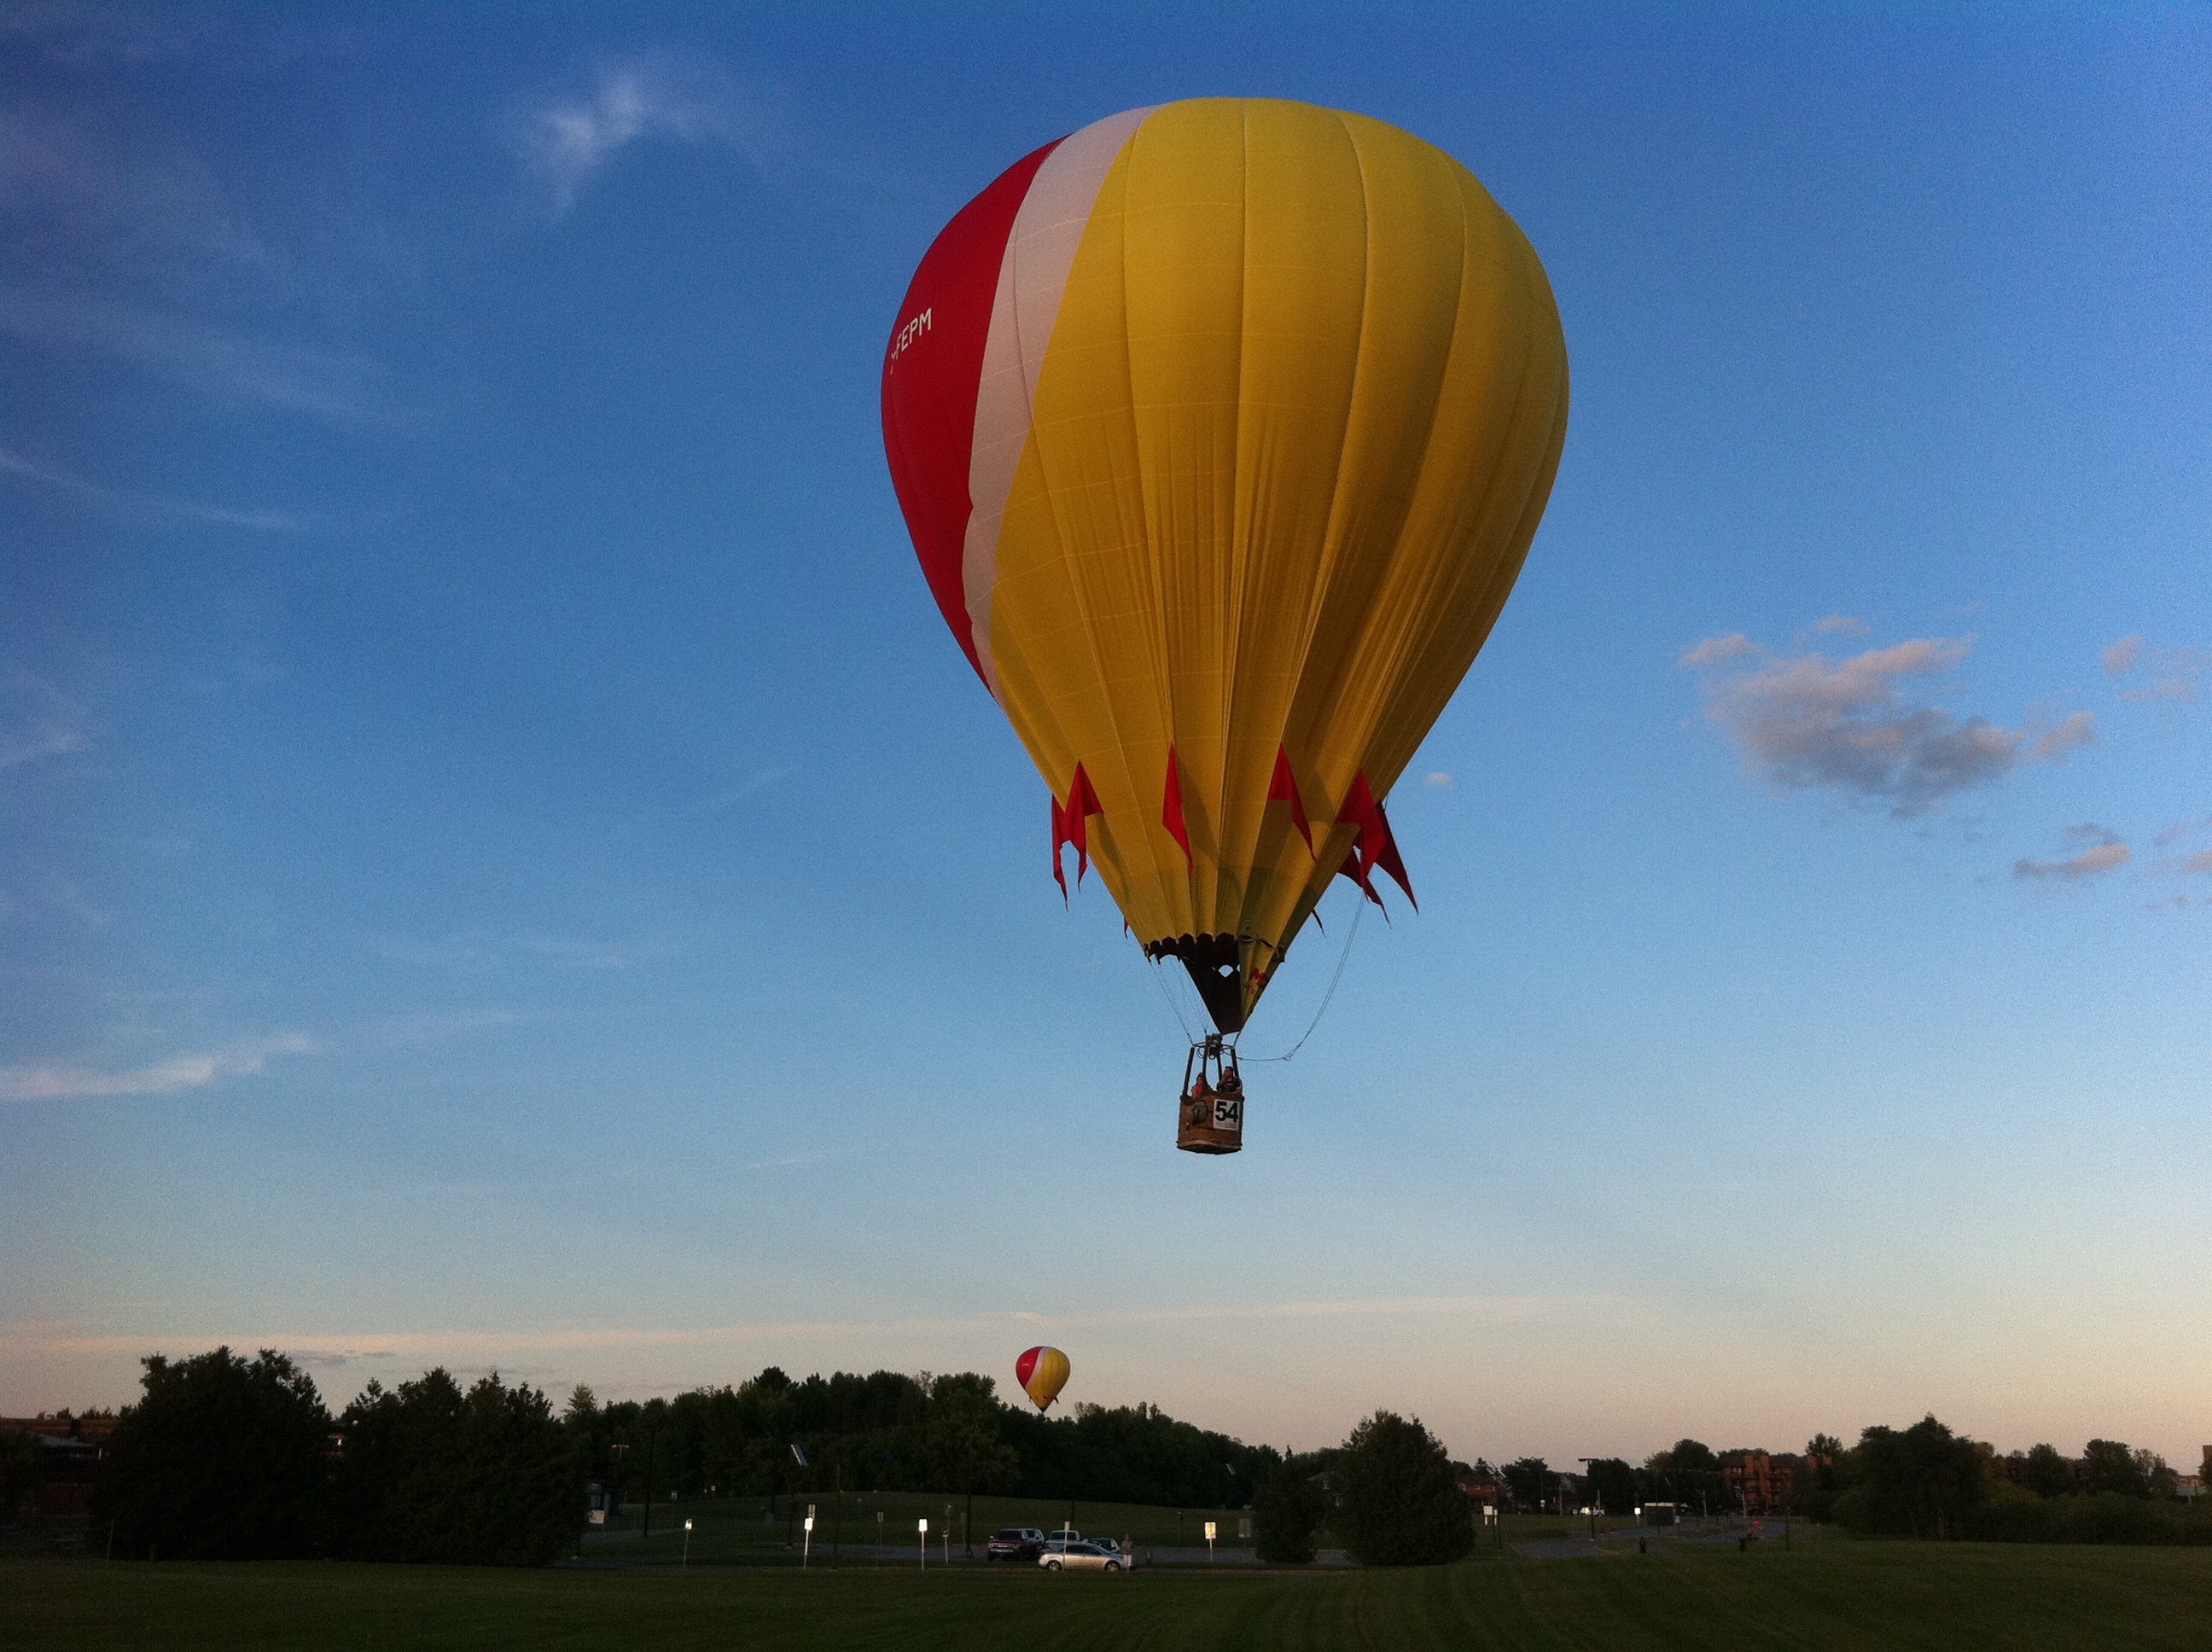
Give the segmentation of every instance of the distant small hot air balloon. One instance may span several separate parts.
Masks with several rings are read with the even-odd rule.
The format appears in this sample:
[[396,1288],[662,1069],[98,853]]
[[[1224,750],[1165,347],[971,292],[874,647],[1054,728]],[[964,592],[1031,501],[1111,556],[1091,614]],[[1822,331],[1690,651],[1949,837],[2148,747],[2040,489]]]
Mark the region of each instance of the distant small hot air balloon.
[[1412,893],[1383,802],[1484,643],[1514,583],[1552,486],[1568,417],[1567,354],[1551,288],[1528,240],[1462,164],[1425,142],[1371,118],[1271,99],[1178,100],[1104,118],[1018,161],[952,218],[921,260],[885,351],[881,407],[890,472],[930,588],[955,637],[1049,786],[1054,878],[1066,846],[1100,872],[1146,957],[1182,964],[1217,1027],[1187,1063],[1179,1145],[1205,1153],[1237,1151],[1243,1117],[1233,1042],[1334,878],[1346,876],[1372,900],[1377,870]]
[[1031,1347],[1020,1355],[1016,1364],[1016,1378],[1041,1412],[1051,1405],[1067,1380],[1072,1368],[1066,1354],[1054,1347],[1041,1345]]

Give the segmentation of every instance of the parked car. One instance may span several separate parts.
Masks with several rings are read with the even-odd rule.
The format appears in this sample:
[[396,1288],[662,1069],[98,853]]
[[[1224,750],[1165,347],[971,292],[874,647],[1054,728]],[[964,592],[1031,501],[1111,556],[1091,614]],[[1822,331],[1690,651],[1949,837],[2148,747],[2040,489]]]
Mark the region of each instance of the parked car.
[[1046,1546],[1046,1540],[1042,1529],[1030,1527],[1000,1529],[987,1541],[986,1560],[1034,1561],[1041,1556]]
[[1084,1541],[1056,1542],[1048,1544],[1038,1562],[1047,1570],[1088,1570],[1117,1572],[1125,1570],[1125,1560],[1116,1549],[1111,1551],[1097,1542]]

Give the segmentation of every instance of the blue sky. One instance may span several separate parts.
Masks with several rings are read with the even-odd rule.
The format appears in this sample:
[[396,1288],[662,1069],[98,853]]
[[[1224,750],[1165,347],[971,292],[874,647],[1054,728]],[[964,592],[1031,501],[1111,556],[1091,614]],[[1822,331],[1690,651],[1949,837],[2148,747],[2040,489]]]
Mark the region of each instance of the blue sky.
[[[2186,8],[1133,9],[1109,21],[1037,9],[595,8],[10,9],[0,69],[0,541],[6,551],[0,787],[0,1412],[127,1400],[142,1353],[231,1344],[297,1350],[334,1398],[434,1362],[633,1396],[783,1367],[993,1370],[1039,1339],[1071,1351],[1074,1400],[1154,1402],[1250,1439],[1328,1444],[1377,1405],[1419,1412],[1462,1455],[1644,1454],[1680,1436],[1778,1449],[1927,1412],[2002,1447],[2120,1436],[2195,1466],[2205,1411],[2212,836],[2206,504],[2212,481],[2212,22]],[[1064,913],[1045,869],[1046,793],[933,610],[886,479],[875,411],[879,353],[915,261],[948,216],[1018,155],[1119,108],[1218,93],[1292,96],[1394,120],[1465,161],[1530,235],[1558,291],[1576,384],[1552,507],[1504,619],[1391,804],[1423,912],[1363,923],[1329,1014],[1294,1061],[1254,1067],[1247,1151],[1206,1161],[1170,1149],[1183,1035],[1095,883]],[[1272,991],[1246,1049],[1280,1051],[1312,1018],[1352,912]]]

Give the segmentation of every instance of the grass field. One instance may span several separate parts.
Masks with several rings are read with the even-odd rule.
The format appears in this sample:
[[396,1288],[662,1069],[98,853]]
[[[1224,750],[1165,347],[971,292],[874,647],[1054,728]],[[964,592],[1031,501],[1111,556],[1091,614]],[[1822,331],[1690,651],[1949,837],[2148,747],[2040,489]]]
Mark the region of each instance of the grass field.
[[[773,1512],[767,1498],[699,1499],[653,1506],[650,1540],[638,1540],[643,1513],[641,1504],[626,1504],[600,1539],[583,1545],[587,1558],[673,1560],[681,1551],[683,1521],[693,1519],[691,1556],[695,1562],[754,1559],[784,1554],[787,1537],[797,1542],[793,1516],[811,1501],[818,1510],[813,1552],[826,1557],[836,1545],[875,1546],[880,1532],[884,1544],[915,1549],[917,1517],[929,1519],[933,1564],[939,1556],[949,1508],[953,1553],[961,1553],[968,1501],[939,1494],[895,1492],[847,1493],[841,1516],[831,1493],[809,1492],[776,1500]],[[1075,1527],[1087,1535],[1131,1537],[1139,1546],[1204,1545],[1204,1522],[1216,1521],[1223,1544],[1236,1545],[1242,1511],[1076,1503],[1073,1506]],[[1070,1503],[978,1496],[974,1501],[972,1533],[978,1555],[988,1535],[1003,1527],[1060,1527],[1072,1513]]]
[[0,1644],[13,1652],[65,1649],[574,1648],[744,1649],[2203,1649],[2212,1643],[2212,1552],[2205,1550],[1827,1541],[1740,1555],[1733,1546],[1594,1559],[1483,1559],[1448,1568],[1322,1573],[1157,1570],[1120,1577],[1045,1576],[1028,1568],[970,1568],[921,1576],[906,1571],[748,1570],[507,1571],[314,1564],[125,1564],[73,1558],[0,1561]]
[[[759,1497],[695,1500],[654,1504],[650,1537],[641,1537],[644,1509],[628,1503],[601,1533],[581,1546],[585,1558],[616,1563],[674,1563],[683,1551],[684,1519],[694,1521],[690,1554],[694,1563],[714,1564],[786,1558],[798,1540],[793,1518],[811,1500],[818,1511],[812,1555],[826,1559],[838,1546],[876,1547],[879,1540],[912,1553],[917,1545],[916,1518],[930,1520],[932,1564],[939,1555],[949,1509],[953,1555],[961,1556],[967,1501],[930,1493],[878,1492],[846,1495],[841,1515],[833,1494],[813,1492],[775,1501]],[[1060,1527],[1073,1513],[1075,1527],[1087,1535],[1130,1539],[1138,1549],[1203,1546],[1205,1522],[1216,1521],[1222,1547],[1250,1547],[1250,1539],[1239,1537],[1239,1521],[1250,1519],[1249,1511],[1075,1503],[978,1496],[974,1502],[972,1529],[978,1557],[989,1534],[1003,1527]],[[1509,1515],[1504,1535],[1507,1543],[1585,1534],[1588,1521],[1553,1515]],[[1600,1518],[1598,1529],[1610,1531],[1635,1525],[1633,1519]],[[1323,1533],[1322,1546],[1334,1546],[1335,1540]]]

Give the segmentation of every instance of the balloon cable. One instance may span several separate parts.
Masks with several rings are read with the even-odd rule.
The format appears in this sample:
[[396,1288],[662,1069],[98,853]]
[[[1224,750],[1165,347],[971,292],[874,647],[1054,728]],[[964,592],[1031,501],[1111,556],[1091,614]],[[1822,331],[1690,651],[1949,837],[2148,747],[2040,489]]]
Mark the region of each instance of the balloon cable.
[[1348,928],[1346,939],[1328,987],[1310,1023],[1296,1043],[1280,1055],[1263,1058],[1249,1058],[1255,1063],[1275,1061],[1287,1062],[1296,1055],[1316,1029],[1335,995],[1348,961],[1367,902],[1364,900],[1358,904],[1353,922]]
[[1152,960],[1155,981],[1188,1042],[1196,1042],[1190,1024],[1164,978],[1161,963],[1157,960]]

